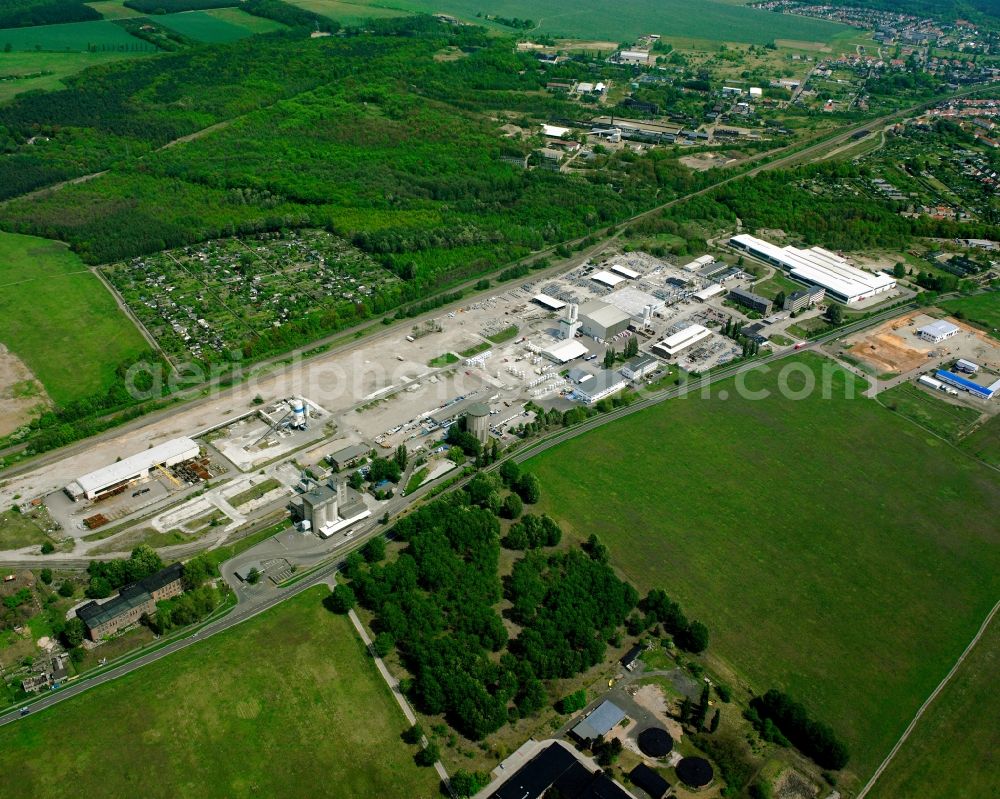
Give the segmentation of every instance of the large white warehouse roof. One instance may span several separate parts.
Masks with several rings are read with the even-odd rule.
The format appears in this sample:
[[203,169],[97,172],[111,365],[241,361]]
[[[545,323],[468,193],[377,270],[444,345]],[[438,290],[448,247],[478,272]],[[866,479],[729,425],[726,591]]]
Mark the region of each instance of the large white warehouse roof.
[[542,351],[545,356],[558,363],[565,363],[580,357],[588,352],[587,348],[581,343],[574,339],[561,341]]
[[590,277],[595,281],[610,287],[613,287],[625,280],[625,278],[605,270],[601,270]]
[[730,239],[730,243],[770,262],[787,269],[792,276],[808,284],[821,286],[836,299],[848,303],[858,302],[872,296],[895,288],[896,282],[894,278],[883,272],[872,273],[856,268],[839,255],[819,247],[801,249],[789,246],[783,248],[747,234],[741,234]]
[[[199,456],[199,445],[192,439],[185,437],[165,442],[77,478],[74,483],[81,490],[75,493],[91,497],[104,489],[146,474],[153,468],[161,464],[171,465]],[[74,487],[73,482],[67,488]]]
[[652,349],[661,351],[668,357],[673,357],[683,350],[703,340],[711,335],[711,331],[700,325],[694,324],[668,337],[655,345]]

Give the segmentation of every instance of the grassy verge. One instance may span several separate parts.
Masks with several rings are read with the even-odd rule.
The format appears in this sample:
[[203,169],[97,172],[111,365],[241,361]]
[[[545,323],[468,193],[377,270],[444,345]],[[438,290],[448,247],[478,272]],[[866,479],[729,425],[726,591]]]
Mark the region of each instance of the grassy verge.
[[518,327],[514,324],[495,334],[487,337],[489,341],[496,344],[511,340],[518,335],[519,331]]
[[420,486],[429,473],[429,467],[423,467],[413,473],[408,481],[405,489],[407,494],[410,494]]
[[429,361],[428,364],[430,367],[439,368],[454,364],[460,360],[458,356],[451,352],[447,352]]
[[284,519],[279,522],[253,534],[247,536],[231,544],[211,550],[206,553],[207,557],[217,566],[276,534],[290,526],[290,521]]
[[[622,572],[641,589],[663,587],[712,631],[712,655],[738,670],[756,691],[775,685],[789,691],[847,741],[853,753],[850,771],[866,776],[889,750],[917,708],[961,652],[1000,591],[1000,532],[994,522],[1000,509],[997,475],[861,395],[860,380],[837,368],[825,382],[822,358],[801,356],[782,368],[747,375],[745,388],[772,392],[767,399],[740,399],[732,380],[717,384],[706,399],[699,394],[663,403],[547,451],[525,464],[542,479],[542,510],[559,520],[572,538],[600,535]],[[790,390],[802,389],[809,378],[830,386],[795,400],[779,392],[783,372]],[[846,388],[856,382],[853,400],[845,397]],[[942,522],[947,518],[962,518],[958,526]]]
[[280,487],[281,483],[276,478],[269,478],[247,490],[228,498],[228,502],[234,507],[238,507],[254,500],[258,499],[271,491]]
[[470,358],[491,348],[490,342],[482,342],[458,353],[463,358]]
[[[385,796],[430,797],[437,794],[436,774],[413,765],[410,749],[398,741],[406,723],[346,618],[329,614],[321,605],[322,589],[307,592],[236,628],[51,709],[0,730],[0,763],[10,795],[44,798],[63,795],[68,779],[82,791],[102,795],[250,797],[285,795],[293,784],[296,795],[324,795],[335,782],[338,795],[363,799]],[[68,739],[64,730],[87,728],[89,734]],[[119,752],[115,759],[106,758],[110,748]]]

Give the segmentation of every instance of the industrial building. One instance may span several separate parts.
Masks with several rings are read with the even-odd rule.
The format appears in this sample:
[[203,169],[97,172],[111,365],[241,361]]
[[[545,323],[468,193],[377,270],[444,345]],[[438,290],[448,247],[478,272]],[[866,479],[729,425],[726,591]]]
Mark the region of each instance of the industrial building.
[[166,468],[198,457],[200,452],[198,444],[192,439],[185,437],[165,442],[78,478],[63,488],[65,493],[76,502],[83,499],[96,500],[119,493],[135,482],[148,478],[152,470]]
[[627,279],[637,279],[641,276],[640,273],[630,268],[616,264],[610,267],[610,271],[618,275]]
[[542,355],[558,364],[563,364],[583,356],[587,354],[588,350],[580,341],[573,339],[560,341],[542,350]]
[[655,354],[659,354],[668,359],[674,359],[687,349],[703,341],[711,336],[711,331],[701,325],[693,324],[655,344],[652,348]]
[[566,303],[545,293],[541,293],[533,297],[534,302],[549,310],[556,311],[560,310],[566,306]]
[[327,460],[334,469],[338,471],[354,465],[362,459],[368,456],[372,448],[363,442],[359,443],[353,444],[336,451],[327,457]]
[[470,406],[466,411],[465,415],[467,431],[476,437],[480,443],[486,443],[490,437],[490,410],[488,406],[480,401]]
[[720,294],[725,291],[724,287],[718,283],[714,283],[694,293],[694,297],[700,301],[704,302]]
[[737,287],[729,291],[728,298],[741,305],[764,315],[770,314],[773,306],[771,300],[744,289]]
[[578,740],[589,741],[604,736],[627,718],[627,714],[615,704],[606,700],[597,707],[584,719],[572,728],[572,733]]
[[638,381],[655,372],[659,367],[660,363],[656,358],[649,355],[641,355],[625,363],[620,370],[623,376],[633,381]]
[[293,518],[303,531],[311,531],[322,538],[327,538],[372,514],[361,496],[355,491],[334,478],[324,483],[314,482],[309,490],[293,499],[289,506]]
[[592,404],[621,391],[627,387],[628,382],[620,373],[602,369],[592,375],[590,379],[581,380],[574,391],[577,398],[587,404]]
[[786,270],[794,278],[804,283],[823,287],[832,298],[846,304],[853,304],[896,289],[896,280],[884,272],[870,273],[853,266],[845,259],[834,253],[819,247],[801,249],[789,246],[782,248],[750,235],[742,234],[731,238],[729,243],[734,247],[745,251],[757,258]]
[[786,296],[783,306],[783,310],[792,313],[794,313],[804,308],[811,307],[821,302],[825,297],[826,292],[824,288],[820,286],[813,286],[795,291]]
[[633,321],[647,327],[653,314],[663,309],[665,305],[664,301],[646,292],[631,286],[626,286],[604,297],[604,301],[616,307],[630,316]]
[[942,382],[933,378],[928,375],[921,375],[918,379],[918,383],[920,384],[936,390],[944,390],[945,386]]
[[602,270],[591,275],[591,279],[605,286],[612,288],[616,287],[619,284],[627,279],[619,274],[615,274],[607,270]]
[[714,256],[706,254],[697,258],[683,266],[682,269],[689,272],[696,272],[714,263],[715,260]]
[[935,375],[937,379],[945,383],[970,394],[980,399],[989,400],[993,399],[1000,390],[1000,379],[988,386],[984,386],[954,373],[944,370],[938,370]]
[[968,374],[977,374],[980,368],[978,364],[964,359],[960,359],[956,361],[954,368],[958,371]]
[[612,338],[627,329],[631,321],[630,315],[610,303],[600,300],[592,300],[582,305],[579,310],[581,325],[581,331],[585,334],[599,340],[607,340]]
[[958,334],[961,329],[956,325],[944,320],[937,320],[918,329],[916,332],[919,337],[934,344],[938,344],[949,338]]
[[601,771],[592,772],[567,745],[557,741],[551,741],[530,760],[519,768],[489,795],[488,799],[539,799],[547,795],[557,795],[565,799],[635,799],[633,794],[623,788]]
[[138,622],[142,617],[156,612],[156,603],[180,595],[183,591],[183,567],[181,563],[175,563],[150,576],[121,588],[117,596],[101,604],[92,601],[76,609],[76,615],[83,622],[90,640],[97,641]]

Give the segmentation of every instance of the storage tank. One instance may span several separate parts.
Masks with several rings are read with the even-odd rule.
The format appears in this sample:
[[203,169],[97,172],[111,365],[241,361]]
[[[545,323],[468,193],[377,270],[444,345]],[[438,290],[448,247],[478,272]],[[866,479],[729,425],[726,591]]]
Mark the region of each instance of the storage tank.
[[475,403],[469,407],[466,413],[467,430],[472,434],[482,443],[488,441],[490,433],[489,428],[489,420],[490,412],[488,407],[482,403]]
[[293,415],[292,426],[298,429],[306,429],[306,415],[304,402],[301,399],[295,398],[290,401],[291,410]]

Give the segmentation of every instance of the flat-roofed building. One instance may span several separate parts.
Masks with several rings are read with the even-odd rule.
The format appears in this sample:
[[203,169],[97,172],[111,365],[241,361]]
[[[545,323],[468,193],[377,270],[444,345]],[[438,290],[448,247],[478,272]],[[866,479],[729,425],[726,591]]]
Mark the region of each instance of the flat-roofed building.
[[574,390],[575,395],[583,402],[587,404],[592,404],[620,392],[628,386],[628,380],[618,372],[603,369],[596,372],[591,379],[582,380]]
[[64,487],[64,492],[76,502],[83,499],[96,500],[120,492],[136,481],[148,478],[153,469],[166,468],[198,457],[200,453],[199,445],[192,439],[185,437],[165,442],[80,477]]
[[625,363],[620,370],[623,376],[632,381],[638,381],[655,372],[660,367],[660,361],[651,355],[640,355]]
[[591,279],[599,283],[608,287],[613,288],[625,280],[625,278],[606,270],[602,270],[591,275]]
[[588,350],[582,343],[574,338],[566,340],[560,341],[542,350],[542,354],[547,358],[558,364],[563,364],[581,357],[587,354]]
[[566,303],[556,298],[544,293],[541,293],[533,297],[533,301],[537,304],[549,310],[554,311],[560,310],[566,306]]
[[783,306],[783,310],[792,313],[796,312],[804,308],[810,307],[819,303],[825,298],[825,289],[820,286],[813,286],[797,290],[786,296]]
[[602,300],[593,300],[581,305],[579,309],[579,317],[582,332],[596,339],[607,340],[626,330],[631,322],[631,316],[616,306]]
[[659,354],[668,359],[674,359],[686,350],[707,339],[712,335],[708,329],[700,325],[693,324],[669,336],[651,347],[654,353]]
[[956,335],[961,331],[958,326],[944,320],[938,320],[919,328],[916,332],[919,337],[934,344],[938,344],[951,337]]
[[728,298],[745,307],[758,312],[764,315],[770,314],[773,306],[771,300],[744,289],[738,287],[729,290]]
[[743,250],[764,261],[787,270],[792,277],[804,283],[823,287],[832,298],[846,304],[853,304],[896,289],[896,279],[883,272],[871,273],[853,266],[844,258],[820,247],[804,249],[789,246],[783,248],[747,234],[741,234],[731,238],[729,243],[735,248]]

